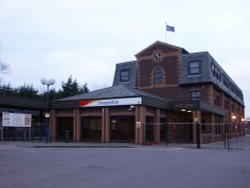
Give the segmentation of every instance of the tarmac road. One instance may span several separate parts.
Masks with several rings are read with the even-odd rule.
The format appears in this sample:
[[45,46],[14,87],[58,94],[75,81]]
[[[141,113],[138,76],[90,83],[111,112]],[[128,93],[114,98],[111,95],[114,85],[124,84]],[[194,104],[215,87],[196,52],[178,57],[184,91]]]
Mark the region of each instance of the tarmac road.
[[23,148],[16,146],[6,145],[0,148],[0,187],[5,188],[88,188],[152,188],[235,188],[250,188],[250,152],[246,151],[232,151],[216,149],[200,149],[160,148],[149,147],[127,148]]

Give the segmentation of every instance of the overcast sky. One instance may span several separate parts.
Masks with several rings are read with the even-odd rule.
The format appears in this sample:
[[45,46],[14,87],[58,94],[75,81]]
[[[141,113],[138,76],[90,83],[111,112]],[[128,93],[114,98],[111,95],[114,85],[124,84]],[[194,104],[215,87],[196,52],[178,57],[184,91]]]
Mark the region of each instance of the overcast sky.
[[62,81],[66,81],[70,75],[80,83],[87,83],[91,90],[112,85],[115,63],[136,60],[134,55],[157,40],[166,42],[165,31],[165,23],[175,27],[175,33],[167,33],[167,43],[185,48],[188,52],[208,51],[238,85],[243,91],[246,108],[246,115],[250,117],[250,89],[249,85],[250,79],[249,69],[250,57],[250,0],[245,0],[158,0],[0,0],[0,58],[2,62],[9,64],[11,69],[9,74],[1,75],[4,83],[9,83],[14,87],[30,84],[41,91],[45,90],[40,82],[41,78],[55,78],[57,90],[61,85]]

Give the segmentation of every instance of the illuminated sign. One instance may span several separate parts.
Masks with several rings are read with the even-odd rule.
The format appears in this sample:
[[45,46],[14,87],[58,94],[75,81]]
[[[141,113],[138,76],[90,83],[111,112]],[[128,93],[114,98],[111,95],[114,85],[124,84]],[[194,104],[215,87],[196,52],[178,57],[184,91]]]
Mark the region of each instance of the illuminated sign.
[[129,105],[138,105],[142,104],[142,98],[138,97],[134,97],[136,98],[129,98],[113,99],[109,99],[93,100],[88,100],[80,101],[79,104],[80,107],[95,107],[112,106]]

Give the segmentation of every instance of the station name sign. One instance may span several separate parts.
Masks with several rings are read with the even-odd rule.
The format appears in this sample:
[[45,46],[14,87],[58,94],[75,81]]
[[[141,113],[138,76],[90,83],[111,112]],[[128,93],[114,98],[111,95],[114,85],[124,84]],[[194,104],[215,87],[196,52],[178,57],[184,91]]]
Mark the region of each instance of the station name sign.
[[136,97],[132,98],[128,98],[112,99],[108,99],[92,100],[84,100],[79,102],[79,106],[82,107],[96,107],[113,106],[130,105],[138,105],[142,104],[142,98],[140,97]]

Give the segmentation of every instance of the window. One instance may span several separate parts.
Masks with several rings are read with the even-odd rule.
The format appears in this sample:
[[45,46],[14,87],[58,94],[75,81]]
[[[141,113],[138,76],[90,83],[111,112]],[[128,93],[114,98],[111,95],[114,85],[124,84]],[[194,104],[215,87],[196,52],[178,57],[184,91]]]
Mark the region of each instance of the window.
[[191,93],[191,97],[192,101],[199,101],[201,98],[201,92],[199,91],[192,91]]
[[219,118],[215,118],[215,134],[221,134],[221,122]]
[[214,105],[219,106],[220,108],[221,104],[221,98],[219,94],[214,94]]
[[212,62],[211,64],[211,66],[213,73],[215,70],[215,66]]
[[190,75],[193,75],[200,74],[200,62],[198,61],[191,61],[193,62],[189,62],[188,67],[189,65],[188,70]]
[[228,99],[224,99],[224,109],[229,110],[229,100]]
[[229,87],[229,81],[226,75],[224,73],[222,77],[223,77],[223,83],[228,89]]
[[223,81],[224,85],[226,82],[226,77],[219,68],[212,63],[211,64],[213,75],[214,77],[221,82],[223,80],[221,79],[225,79]]
[[216,124],[215,127],[215,134],[221,134],[221,125]]
[[233,104],[231,104],[231,111],[234,112],[235,112],[235,105]]
[[128,82],[129,80],[129,70],[121,70],[120,73],[120,82]]
[[154,77],[154,84],[161,84],[163,81],[163,77],[162,70],[160,68],[156,68],[158,69],[155,69],[153,73]]

